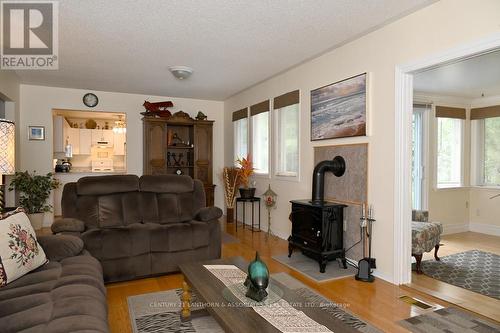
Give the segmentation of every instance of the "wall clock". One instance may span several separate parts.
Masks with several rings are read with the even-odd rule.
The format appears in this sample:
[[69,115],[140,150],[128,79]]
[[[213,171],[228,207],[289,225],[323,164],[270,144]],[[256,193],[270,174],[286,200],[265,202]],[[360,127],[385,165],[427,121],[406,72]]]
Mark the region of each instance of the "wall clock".
[[88,93],[83,96],[83,103],[88,107],[95,107],[98,103],[98,98],[95,94],[91,93]]

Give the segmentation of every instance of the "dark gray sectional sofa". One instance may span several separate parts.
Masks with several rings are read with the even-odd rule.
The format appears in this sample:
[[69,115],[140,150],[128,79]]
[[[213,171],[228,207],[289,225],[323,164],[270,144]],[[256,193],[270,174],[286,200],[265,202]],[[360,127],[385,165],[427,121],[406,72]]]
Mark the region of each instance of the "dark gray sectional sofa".
[[0,289],[0,332],[5,333],[15,332],[28,333],[104,332],[108,332],[106,292],[100,263],[83,249],[83,242],[76,237],[59,235],[54,235],[37,237],[39,242],[47,255],[49,263],[8,284]]
[[55,235],[37,237],[49,260],[47,264],[0,288],[0,332],[47,333],[86,332],[108,332],[106,293],[104,281],[109,282],[125,280],[177,271],[179,263],[221,258],[221,231],[218,219],[223,212],[217,207],[205,207],[205,194],[202,183],[187,176],[147,176],[119,175],[81,178],[77,183],[66,184],[63,190],[62,207],[64,218],[55,222],[51,227]]
[[123,281],[177,271],[180,263],[220,258],[221,254],[221,231],[218,219],[222,214],[222,209],[215,207],[205,207],[205,192],[202,183],[188,176],[168,175],[147,175],[140,177],[133,175],[114,175],[110,176],[83,177],[74,183],[67,183],[63,189],[62,206],[63,219],[56,221],[52,226],[53,233],[63,233],[76,235],[84,241],[85,248],[102,263],[105,282]]

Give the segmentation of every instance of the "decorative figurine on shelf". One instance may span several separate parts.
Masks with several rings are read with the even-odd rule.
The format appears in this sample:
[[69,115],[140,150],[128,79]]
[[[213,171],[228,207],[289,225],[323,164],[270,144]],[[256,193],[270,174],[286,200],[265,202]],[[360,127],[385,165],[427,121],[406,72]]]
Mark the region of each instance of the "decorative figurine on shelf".
[[145,107],[146,111],[147,112],[141,112],[141,114],[147,117],[160,117],[169,118],[172,116],[171,112],[166,108],[171,107],[173,107],[173,103],[171,101],[157,102],[153,103],[146,101],[145,101],[143,105]]
[[268,212],[268,229],[267,236],[274,235],[271,229],[271,209],[276,208],[276,203],[277,195],[271,188],[269,183],[268,190],[263,194],[264,198],[264,202],[266,206],[266,208]]
[[206,120],[207,118],[207,117],[202,111],[198,111],[196,118],[198,120]]
[[171,145],[174,146],[180,146],[184,147],[188,145],[182,140],[178,134],[179,133],[174,133],[171,140]]
[[174,161],[174,166],[181,166],[181,164],[180,163],[183,157],[183,153],[179,153],[177,157],[175,153],[172,153],[172,157]]
[[269,283],[269,271],[265,263],[261,261],[258,252],[256,252],[255,260],[250,263],[248,267],[248,274],[244,284],[248,288],[247,291],[246,296],[258,302],[262,301],[264,299],[268,296],[266,289]]
[[171,166],[171,152],[167,152],[167,166]]
[[193,121],[194,119],[189,116],[190,115],[186,113],[181,110],[172,115],[172,119],[170,120],[183,121]]

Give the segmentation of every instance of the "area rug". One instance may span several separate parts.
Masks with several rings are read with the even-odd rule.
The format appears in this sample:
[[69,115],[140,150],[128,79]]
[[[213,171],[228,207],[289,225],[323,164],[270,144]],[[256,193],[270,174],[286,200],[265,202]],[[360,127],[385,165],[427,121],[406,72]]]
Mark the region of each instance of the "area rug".
[[[225,332],[211,316],[197,317],[185,322],[180,322],[179,312],[181,308],[180,296],[182,292],[181,288],[165,291],[132,296],[128,297],[128,306],[132,329],[134,333],[150,333],[177,332],[181,333],[208,332],[212,333]],[[367,333],[381,333],[378,329],[356,317],[348,311],[346,305],[336,304],[325,298],[296,279],[285,273],[278,273],[271,276],[280,283],[295,291],[313,305],[318,307],[360,332]],[[194,292],[192,303],[196,305],[199,301]],[[193,306],[193,311],[197,308]]]
[[399,322],[400,325],[412,332],[425,333],[449,333],[454,332],[469,333],[493,333],[500,332],[500,325],[488,321],[475,316],[469,313],[460,310],[456,308],[443,308],[438,310],[403,320]]
[[345,269],[341,266],[339,261],[331,261],[327,264],[325,273],[320,273],[318,262],[306,256],[299,252],[294,252],[289,259],[287,254],[273,256],[272,258],[290,268],[299,272],[309,278],[317,282],[324,282],[355,275],[357,270],[349,265],[347,269]]
[[442,257],[440,261],[430,260],[422,262],[422,270],[424,274],[435,279],[491,297],[500,300],[500,256],[496,254],[475,250],[468,251]]

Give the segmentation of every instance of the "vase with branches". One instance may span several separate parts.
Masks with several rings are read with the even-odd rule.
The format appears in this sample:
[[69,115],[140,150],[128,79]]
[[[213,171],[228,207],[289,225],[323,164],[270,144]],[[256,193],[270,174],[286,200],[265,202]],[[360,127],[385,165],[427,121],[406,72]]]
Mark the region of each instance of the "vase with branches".
[[238,168],[234,167],[225,167],[223,170],[223,180],[225,199],[227,210],[226,218],[228,223],[232,223],[234,216],[234,208],[236,197],[237,190],[241,182],[240,172]]

